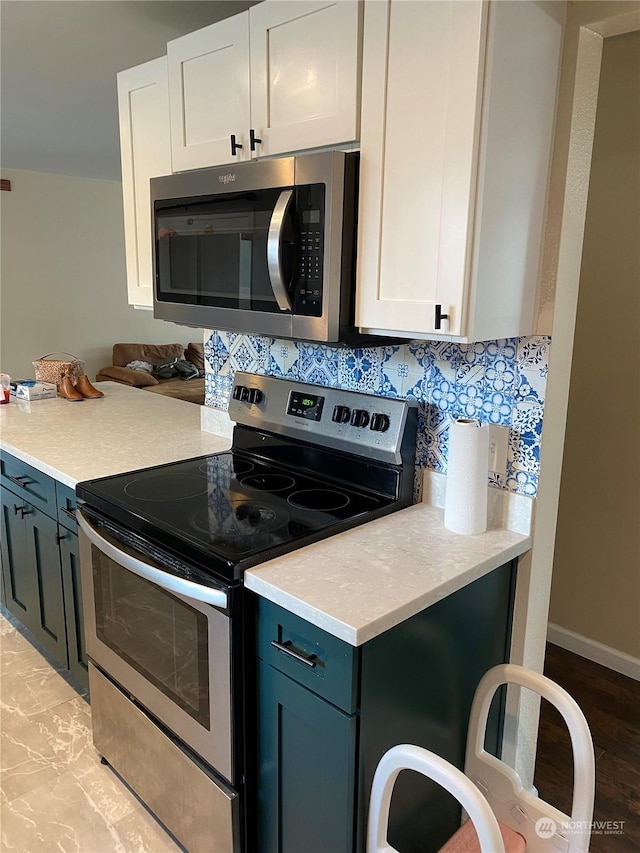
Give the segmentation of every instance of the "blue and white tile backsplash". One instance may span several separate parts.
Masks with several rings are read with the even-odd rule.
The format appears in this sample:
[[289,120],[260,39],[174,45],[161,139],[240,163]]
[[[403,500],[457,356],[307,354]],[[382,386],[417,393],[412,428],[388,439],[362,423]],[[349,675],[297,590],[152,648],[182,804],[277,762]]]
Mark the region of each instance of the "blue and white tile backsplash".
[[490,482],[502,488],[532,496],[537,492],[546,379],[550,342],[550,337],[528,337],[464,344],[444,342],[410,342],[406,344],[353,349],[212,330],[205,335],[205,405],[225,409],[229,383],[236,370],[291,378],[308,383],[349,389],[378,395],[412,399],[419,402],[420,418],[417,451],[417,465],[446,473],[448,428],[450,420],[459,417],[469,417],[509,427],[508,463],[506,476],[490,476]]

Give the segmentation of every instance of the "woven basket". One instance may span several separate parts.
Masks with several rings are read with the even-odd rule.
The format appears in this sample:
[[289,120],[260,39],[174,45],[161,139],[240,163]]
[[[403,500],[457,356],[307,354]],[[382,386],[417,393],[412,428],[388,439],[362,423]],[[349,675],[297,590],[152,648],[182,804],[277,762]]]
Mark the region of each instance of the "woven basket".
[[[61,352],[53,352],[45,355],[33,361],[36,381],[52,383],[59,386],[64,376],[68,375],[74,380],[84,373],[84,361],[76,357],[69,353]],[[65,355],[70,357],[66,360],[52,359],[53,355]]]

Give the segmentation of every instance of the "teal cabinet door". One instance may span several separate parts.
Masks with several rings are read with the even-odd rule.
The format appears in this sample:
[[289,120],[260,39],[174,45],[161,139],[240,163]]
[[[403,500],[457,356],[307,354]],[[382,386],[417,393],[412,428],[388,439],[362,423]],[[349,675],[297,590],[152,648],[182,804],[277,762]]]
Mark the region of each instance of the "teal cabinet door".
[[20,497],[3,488],[2,501],[2,566],[5,582],[6,605],[34,635],[41,644],[63,667],[67,667],[66,633],[57,522]]
[[356,743],[356,716],[346,714],[277,670],[261,661],[258,674],[259,729],[258,742],[259,779],[258,826],[260,853],[353,853],[354,829]]
[[84,633],[78,538],[77,534],[61,526],[59,534],[63,591],[64,596],[68,655],[68,666],[71,673],[83,687],[88,688],[88,672]]
[[34,567],[27,551],[27,525],[25,519],[25,514],[28,505],[20,498],[4,488],[1,491],[2,527],[1,547],[4,596],[5,606],[26,625],[32,621],[32,615],[37,607],[37,588]]

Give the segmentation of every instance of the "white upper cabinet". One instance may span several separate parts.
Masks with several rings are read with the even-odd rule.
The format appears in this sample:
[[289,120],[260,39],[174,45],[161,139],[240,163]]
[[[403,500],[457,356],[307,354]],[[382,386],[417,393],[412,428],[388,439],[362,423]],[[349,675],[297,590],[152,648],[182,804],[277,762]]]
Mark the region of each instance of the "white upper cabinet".
[[123,193],[126,265],[129,304],[148,307],[152,306],[152,223],[149,179],[153,177],[169,174],[172,169],[169,120],[167,69],[166,56],[117,74]]
[[271,155],[312,148],[354,142],[359,136],[360,92],[360,48],[363,5],[353,0],[268,0],[249,9],[251,57],[251,125],[262,142],[257,147],[258,155]]
[[396,336],[473,341],[532,334],[551,153],[565,4],[524,0],[449,2],[442,0],[366,0],[364,26],[359,229],[356,324],[363,329]]
[[[248,13],[243,13],[188,34],[168,43],[169,88],[172,137],[173,170],[179,171],[250,159],[248,134],[250,125],[249,46]],[[237,146],[234,156],[231,152],[231,139],[233,133]]]
[[169,42],[168,49],[173,168],[178,171],[242,161],[255,157],[352,142],[358,138],[362,4],[354,0],[266,0],[246,12]]

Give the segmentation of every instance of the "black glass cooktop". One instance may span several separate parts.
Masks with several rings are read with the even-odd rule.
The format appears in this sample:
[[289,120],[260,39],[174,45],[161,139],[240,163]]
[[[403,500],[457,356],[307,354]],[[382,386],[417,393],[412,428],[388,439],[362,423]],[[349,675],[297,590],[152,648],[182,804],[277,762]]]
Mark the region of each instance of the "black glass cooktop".
[[82,483],[78,487],[78,496],[88,504],[141,535],[150,536],[176,553],[218,571],[226,564],[225,574],[238,577],[238,568],[245,568],[386,512],[395,501],[391,498],[358,490],[321,477],[293,470],[232,449],[227,452]]

